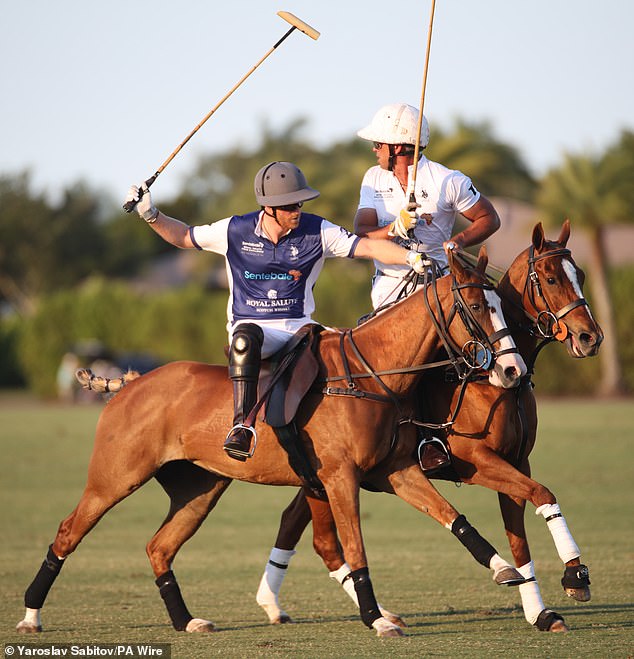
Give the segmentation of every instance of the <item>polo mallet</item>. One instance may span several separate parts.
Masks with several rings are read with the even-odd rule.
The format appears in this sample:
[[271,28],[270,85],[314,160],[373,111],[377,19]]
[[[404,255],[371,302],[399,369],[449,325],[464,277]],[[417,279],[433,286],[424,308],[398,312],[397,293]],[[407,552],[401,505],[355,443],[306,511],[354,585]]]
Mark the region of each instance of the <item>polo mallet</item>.
[[[286,11],[280,11],[276,14],[286,21],[292,26],[273,46],[227,93],[205,116],[168,157],[151,177],[144,182],[148,189],[167,166],[193,136],[207,121],[216,111],[242,84],[260,65],[265,59],[269,57],[280,44],[296,29],[297,29],[316,41],[321,36],[319,32],[291,13]],[[126,212],[130,213],[138,202],[129,201],[122,206]]]
[[[428,70],[435,6],[435,0],[432,0],[430,14],[427,43],[420,103],[419,106],[419,115],[417,127],[417,136],[419,136],[422,128],[424,105]],[[415,210],[417,206],[415,195],[415,188],[420,147],[420,141],[419,137],[416,141],[414,153],[414,165],[411,179],[409,182],[409,197],[408,210]]]

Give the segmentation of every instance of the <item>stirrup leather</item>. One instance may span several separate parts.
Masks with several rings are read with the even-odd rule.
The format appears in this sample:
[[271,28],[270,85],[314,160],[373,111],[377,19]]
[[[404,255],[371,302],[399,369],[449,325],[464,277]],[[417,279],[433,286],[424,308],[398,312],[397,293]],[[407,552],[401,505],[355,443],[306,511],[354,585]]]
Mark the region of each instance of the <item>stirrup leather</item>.
[[233,436],[234,432],[241,429],[251,433],[253,439],[250,451],[242,451],[238,449],[223,447],[226,452],[242,456],[250,459],[254,454],[257,444],[257,434],[255,428],[242,423],[238,423],[233,426],[228,433],[225,439],[225,443]]

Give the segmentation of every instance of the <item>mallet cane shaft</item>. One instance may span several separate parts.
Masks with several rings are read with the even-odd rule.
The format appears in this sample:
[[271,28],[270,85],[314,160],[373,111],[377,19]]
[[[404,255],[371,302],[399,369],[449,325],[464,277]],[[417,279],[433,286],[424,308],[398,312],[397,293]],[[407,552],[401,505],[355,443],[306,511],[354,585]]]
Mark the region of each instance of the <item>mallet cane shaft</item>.
[[[145,181],[145,185],[149,188],[180,151],[194,135],[229,97],[233,94],[254,71],[259,67],[262,62],[270,56],[291,33],[297,29],[316,41],[320,35],[319,32],[291,13],[284,11],[280,11],[276,13],[292,26],[272,47],[225,95],[203,118],[176,148],[160,166],[152,176]],[[126,202],[123,207],[126,212],[131,212],[136,204],[136,202]]]

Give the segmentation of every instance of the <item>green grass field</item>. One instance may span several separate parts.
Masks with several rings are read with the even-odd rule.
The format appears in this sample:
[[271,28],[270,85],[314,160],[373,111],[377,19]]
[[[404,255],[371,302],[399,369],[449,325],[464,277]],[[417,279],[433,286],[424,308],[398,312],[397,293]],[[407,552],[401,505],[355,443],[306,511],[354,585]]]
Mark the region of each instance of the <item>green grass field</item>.
[[[476,563],[447,531],[392,496],[362,493],[364,532],[376,596],[384,606],[403,615],[409,625],[407,638],[379,639],[361,623],[351,602],[334,582],[312,550],[310,533],[303,537],[283,588],[282,603],[298,624],[271,627],[254,599],[260,576],[275,536],[280,512],[293,496],[295,490],[234,483],[196,536],[182,550],[173,566],[192,615],[213,620],[221,631],[206,636],[173,632],[143,549],[167,512],[167,498],[153,481],[108,513],[68,560],[43,609],[44,634],[25,637],[14,632],[23,614],[23,593],[39,567],[61,521],[76,505],[83,487],[99,405],[72,407],[37,403],[18,395],[0,396],[1,496],[3,542],[0,547],[2,643],[169,643],[173,658],[238,657],[634,657],[634,406],[631,401],[540,401],[540,435],[532,460],[534,477],[554,491],[591,574],[593,599],[584,605],[565,598],[559,582],[563,569],[543,519],[529,506],[526,519],[544,604],[564,615],[572,631],[568,634],[539,633],[524,620],[518,590],[494,586],[489,573]],[[479,488],[440,483],[440,490],[510,560],[494,493]]]

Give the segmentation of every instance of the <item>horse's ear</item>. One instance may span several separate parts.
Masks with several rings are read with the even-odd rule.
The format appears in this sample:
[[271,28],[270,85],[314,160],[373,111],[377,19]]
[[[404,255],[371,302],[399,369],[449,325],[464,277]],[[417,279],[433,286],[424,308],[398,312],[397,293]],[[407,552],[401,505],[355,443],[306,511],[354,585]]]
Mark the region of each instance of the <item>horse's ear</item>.
[[486,270],[488,263],[488,255],[486,245],[483,244],[479,251],[477,264],[476,268],[480,273],[484,274]]
[[532,243],[536,250],[540,252],[543,246],[545,239],[543,227],[541,221],[533,228],[532,239]]
[[460,274],[464,269],[460,260],[455,258],[454,251],[455,250],[449,249],[446,253],[449,267],[451,272],[454,274]]
[[570,235],[570,221],[567,217],[563,224],[560,235],[557,242],[562,246],[560,247],[565,247],[569,239]]

